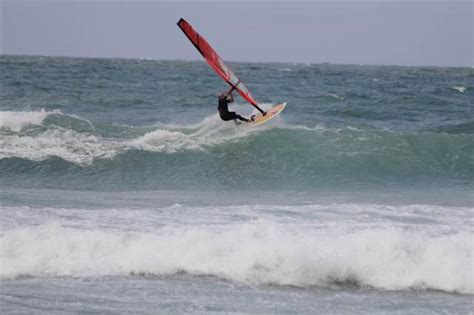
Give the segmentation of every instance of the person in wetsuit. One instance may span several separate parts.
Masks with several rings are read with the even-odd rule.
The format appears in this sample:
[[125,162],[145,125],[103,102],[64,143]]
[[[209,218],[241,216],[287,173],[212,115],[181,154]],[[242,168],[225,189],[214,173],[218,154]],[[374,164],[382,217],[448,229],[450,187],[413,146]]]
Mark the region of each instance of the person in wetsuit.
[[251,120],[243,117],[234,112],[229,111],[228,107],[229,103],[231,103],[234,101],[232,93],[232,90],[227,93],[223,93],[219,95],[218,104],[218,109],[220,117],[222,120],[226,121],[239,119],[239,120],[247,122],[251,122]]

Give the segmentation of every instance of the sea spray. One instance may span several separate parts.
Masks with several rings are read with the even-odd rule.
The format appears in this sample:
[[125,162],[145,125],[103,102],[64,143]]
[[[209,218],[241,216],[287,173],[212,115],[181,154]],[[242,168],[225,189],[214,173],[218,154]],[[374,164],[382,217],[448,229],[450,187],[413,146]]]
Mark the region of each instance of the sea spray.
[[5,130],[16,132],[20,131],[24,128],[30,126],[41,125],[46,117],[49,115],[59,114],[61,112],[57,110],[52,112],[48,112],[44,110],[39,111],[0,111],[0,129]]

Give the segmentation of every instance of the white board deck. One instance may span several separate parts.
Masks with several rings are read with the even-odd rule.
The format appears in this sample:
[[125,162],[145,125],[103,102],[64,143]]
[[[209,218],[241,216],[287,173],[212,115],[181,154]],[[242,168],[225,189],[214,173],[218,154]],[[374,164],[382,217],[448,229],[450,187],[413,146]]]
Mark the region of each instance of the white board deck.
[[259,114],[255,116],[253,121],[247,124],[249,125],[246,126],[253,127],[265,123],[277,116],[285,107],[287,103],[286,102],[277,105],[273,107],[266,111],[266,115],[260,114]]

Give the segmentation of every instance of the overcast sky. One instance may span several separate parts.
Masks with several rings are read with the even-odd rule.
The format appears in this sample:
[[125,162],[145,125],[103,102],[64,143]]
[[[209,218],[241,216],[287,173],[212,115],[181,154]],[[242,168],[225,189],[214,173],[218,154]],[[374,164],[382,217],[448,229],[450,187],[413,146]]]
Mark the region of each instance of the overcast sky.
[[98,2],[74,1],[24,1],[0,0],[2,4],[1,11],[1,50],[2,54],[140,58],[201,60],[201,57],[175,24],[183,16],[208,40],[225,60],[234,61],[269,62],[292,62],[362,64],[460,66],[473,66],[473,19],[474,11],[472,2],[358,2],[269,3],[229,2],[222,3],[174,2],[132,1],[124,2],[102,1]]

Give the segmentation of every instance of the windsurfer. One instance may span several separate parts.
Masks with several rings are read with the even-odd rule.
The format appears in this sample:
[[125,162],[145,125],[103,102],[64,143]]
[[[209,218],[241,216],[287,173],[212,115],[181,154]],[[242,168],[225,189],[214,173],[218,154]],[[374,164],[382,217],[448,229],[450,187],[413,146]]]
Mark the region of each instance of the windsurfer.
[[222,120],[226,121],[239,119],[239,120],[247,122],[251,122],[253,117],[250,119],[245,118],[239,115],[235,112],[233,112],[229,111],[228,106],[230,102],[231,104],[234,100],[232,93],[232,89],[228,91],[228,92],[220,94],[218,100],[218,108],[219,114]]

